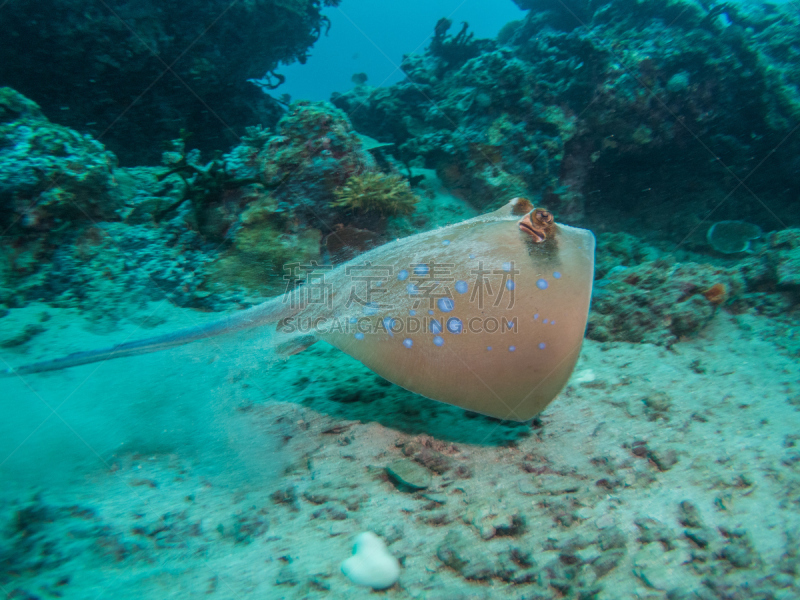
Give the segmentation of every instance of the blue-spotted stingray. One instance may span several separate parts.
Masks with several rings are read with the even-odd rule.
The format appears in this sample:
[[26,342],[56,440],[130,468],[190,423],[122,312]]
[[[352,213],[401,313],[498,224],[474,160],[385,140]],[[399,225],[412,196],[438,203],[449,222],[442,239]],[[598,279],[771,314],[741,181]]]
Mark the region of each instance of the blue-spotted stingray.
[[287,355],[295,354],[321,339],[349,354],[389,381],[428,398],[498,418],[525,421],[542,411],[565,386],[579,355],[588,316],[593,278],[595,241],[592,232],[555,223],[551,212],[533,207],[526,199],[516,198],[498,210],[452,225],[407,237],[379,247],[336,267],[309,266],[304,273],[305,283],[290,292],[207,325],[10,369],[4,375],[22,375],[147,353],[219,335],[277,323],[277,352]]

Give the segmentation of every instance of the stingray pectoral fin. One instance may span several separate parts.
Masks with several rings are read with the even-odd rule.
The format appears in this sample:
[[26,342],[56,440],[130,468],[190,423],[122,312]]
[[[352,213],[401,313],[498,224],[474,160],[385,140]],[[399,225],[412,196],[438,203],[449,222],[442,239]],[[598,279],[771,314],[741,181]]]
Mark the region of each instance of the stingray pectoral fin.
[[[405,281],[399,281],[388,295],[395,307],[389,312],[375,315],[372,328],[363,327],[365,333],[329,334],[323,338],[360,361],[387,380],[426,397],[497,418],[526,421],[542,411],[564,388],[578,359],[586,327],[593,280],[595,240],[591,231],[557,224],[538,244],[519,228],[511,203],[482,219],[471,220],[439,234],[448,238],[449,244],[432,244],[430,237],[420,237],[418,250],[409,243],[402,250],[426,261],[451,264],[450,273],[464,284],[445,302],[423,304],[416,293],[408,293]],[[387,320],[396,326],[391,335],[374,326]],[[396,262],[397,267],[422,262],[417,258],[400,258]],[[476,273],[484,273],[492,288],[478,280]],[[483,300],[476,292],[483,289]]]

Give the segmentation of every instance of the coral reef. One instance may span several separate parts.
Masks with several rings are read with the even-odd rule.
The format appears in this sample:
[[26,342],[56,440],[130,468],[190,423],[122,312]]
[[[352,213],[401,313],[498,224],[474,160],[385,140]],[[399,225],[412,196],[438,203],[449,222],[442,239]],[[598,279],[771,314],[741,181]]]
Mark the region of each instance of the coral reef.
[[775,318],[776,339],[780,330],[784,332],[780,345],[791,354],[800,353],[800,348],[795,335],[789,333],[796,325],[800,310],[800,229],[786,229],[769,235],[766,240],[758,242],[751,254],[741,260],[728,259],[717,264],[696,262],[705,258],[697,254],[687,256],[685,260],[677,261],[674,254],[649,245],[629,234],[601,234],[598,239],[598,261],[587,337],[601,341],[646,342],[669,346],[683,337],[695,335],[706,326],[720,307],[739,315],[748,311]]
[[[800,19],[783,5],[707,5],[688,0],[670,2],[621,0],[603,4],[579,0],[569,2],[519,1],[520,6],[530,11],[524,21],[505,31],[499,41],[471,39],[465,30],[448,37],[445,23],[439,25],[425,54],[405,56],[402,66],[409,79],[384,89],[363,87],[333,97],[332,102],[349,113],[358,130],[396,145],[398,158],[409,164],[435,169],[450,188],[483,210],[514,190],[553,210],[561,221],[578,221],[593,229],[629,230],[676,242],[703,243],[694,230],[715,209],[715,217],[752,222],[767,231],[800,223],[794,200],[800,192],[796,178],[800,141],[788,133],[800,114],[800,57],[793,41],[800,30]],[[446,53],[459,48],[458,59]]]
[[54,305],[95,311],[98,318],[119,318],[133,305],[164,297],[181,306],[222,307],[237,296],[226,291],[213,297],[200,289],[206,263],[213,257],[213,247],[187,225],[192,215],[185,207],[171,212],[170,217],[155,225],[154,217],[180,200],[179,176],[159,177],[160,168],[117,169],[115,156],[94,138],[49,122],[33,102],[8,87],[0,90],[0,223],[7,241],[0,250],[0,305],[23,306],[32,300],[46,300]]
[[381,155],[384,146],[355,132],[344,113],[325,103],[294,103],[273,132],[261,127],[249,127],[241,142],[228,153],[205,161],[197,149],[188,150],[189,134],[170,142],[162,156],[163,167],[118,168],[114,155],[92,137],[49,122],[33,102],[8,87],[0,89],[0,208],[0,221],[9,241],[0,251],[0,305],[21,306],[36,298],[61,306],[74,306],[113,318],[125,313],[125,305],[164,297],[176,304],[215,310],[243,300],[244,295],[269,296],[284,290],[283,267],[288,262],[323,261],[328,237],[334,236],[336,255],[348,255],[380,242],[399,230],[421,227],[435,218],[412,215],[417,199],[407,183]]
[[627,267],[617,267],[596,283],[587,335],[592,339],[603,341],[614,340],[632,342],[644,342],[670,346],[682,337],[696,333],[710,322],[720,301],[717,287],[710,295],[707,291],[721,284],[734,297],[741,293],[743,286],[741,277],[724,269],[692,263],[675,263],[663,260]]
[[258,181],[252,188],[244,212],[236,202],[232,208],[224,208],[220,199],[205,206],[204,210],[225,215],[215,221],[219,224],[218,238],[231,240],[231,249],[219,264],[221,281],[230,281],[227,276],[251,272],[263,288],[265,273],[280,276],[284,263],[324,259],[325,248],[319,241],[332,236],[337,243],[337,251],[355,240],[338,232],[363,230],[373,245],[381,242],[390,227],[403,226],[386,219],[407,216],[413,212],[416,199],[407,182],[386,162],[387,175],[381,169],[373,152],[381,152],[383,146],[358,134],[345,114],[328,103],[303,101],[294,103],[278,124],[274,134],[264,130],[250,129],[244,141],[220,159],[226,173],[240,182]]
[[[269,131],[251,129],[243,142],[222,158],[226,173],[240,180],[257,180],[274,200],[277,212],[284,213],[288,220],[295,220],[330,233],[336,223],[342,223],[346,213],[336,203],[336,192],[353,178],[374,174],[374,181],[380,180],[378,163],[372,153],[364,147],[365,141],[352,127],[346,114],[327,103],[302,101],[292,104],[271,135]],[[350,215],[348,224],[363,226],[368,215]],[[380,147],[373,144],[373,151],[379,151]]]
[[775,252],[767,258],[775,270],[775,281],[778,286],[791,287],[800,286],[800,229],[789,229],[772,233],[769,239],[769,247]]
[[0,89],[0,198],[0,225],[6,231],[38,233],[51,232],[64,227],[74,220],[86,221],[112,218],[121,205],[121,196],[114,178],[115,156],[89,135],[83,135],[65,127],[50,123],[43,115],[38,105],[10,88],[4,87]]
[[457,34],[453,35],[448,32],[453,24],[450,19],[442,18],[435,24],[434,34],[429,47],[430,55],[438,61],[436,72],[439,78],[448,71],[459,67],[469,60],[476,57],[485,49],[492,45],[486,40],[474,40],[474,34],[468,31],[469,27],[468,23],[463,22]]
[[[221,0],[165,4],[158,7],[118,0],[88,6],[76,0],[24,0],[3,6],[3,28],[11,43],[0,46],[0,80],[39,103],[48,117],[102,139],[127,165],[157,163],[159,141],[175,138],[181,128],[194,131],[196,146],[208,152],[233,144],[246,125],[256,123],[275,124],[283,108],[247,79],[265,77],[280,81],[273,73],[282,64],[305,60],[310,47],[331,25],[321,13],[322,0],[254,0],[231,3]],[[338,0],[325,0],[324,5],[338,5]]]

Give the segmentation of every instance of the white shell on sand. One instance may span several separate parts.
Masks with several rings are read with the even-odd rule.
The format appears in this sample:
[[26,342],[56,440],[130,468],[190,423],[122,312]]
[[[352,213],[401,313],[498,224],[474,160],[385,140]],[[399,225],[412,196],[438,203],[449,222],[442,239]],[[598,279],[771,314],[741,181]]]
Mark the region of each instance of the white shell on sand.
[[377,589],[384,589],[392,586],[399,579],[400,569],[398,561],[390,554],[383,541],[376,534],[369,532],[364,532],[357,537],[354,546],[353,555],[342,563],[341,570],[352,582]]

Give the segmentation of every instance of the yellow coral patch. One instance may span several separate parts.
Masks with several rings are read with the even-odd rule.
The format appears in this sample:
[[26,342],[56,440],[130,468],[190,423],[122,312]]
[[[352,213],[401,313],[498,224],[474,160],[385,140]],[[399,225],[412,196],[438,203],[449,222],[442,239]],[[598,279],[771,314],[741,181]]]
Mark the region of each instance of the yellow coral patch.
[[335,207],[358,211],[365,211],[377,212],[383,215],[408,214],[414,211],[415,206],[419,199],[411,190],[408,182],[398,175],[386,175],[382,173],[367,173],[350,177],[342,187],[335,191],[335,199],[331,204]]

